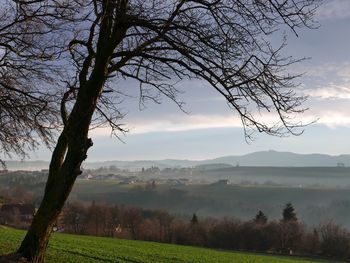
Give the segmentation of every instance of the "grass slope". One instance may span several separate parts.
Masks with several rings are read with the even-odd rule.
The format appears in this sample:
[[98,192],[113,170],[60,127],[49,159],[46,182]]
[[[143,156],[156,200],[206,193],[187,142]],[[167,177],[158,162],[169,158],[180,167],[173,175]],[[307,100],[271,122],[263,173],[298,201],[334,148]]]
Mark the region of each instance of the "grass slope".
[[[47,256],[47,262],[55,263],[96,262],[131,262],[135,263],[142,262],[158,263],[183,262],[195,262],[206,263],[225,262],[230,263],[234,262],[241,263],[288,263],[327,262],[323,261],[300,259],[296,259],[284,257],[261,255],[255,254],[219,251],[208,249],[149,242],[125,240],[107,238],[84,236],[61,234],[54,234],[50,243]],[[25,233],[24,231],[16,230],[0,226],[0,255],[12,252],[17,248]]]

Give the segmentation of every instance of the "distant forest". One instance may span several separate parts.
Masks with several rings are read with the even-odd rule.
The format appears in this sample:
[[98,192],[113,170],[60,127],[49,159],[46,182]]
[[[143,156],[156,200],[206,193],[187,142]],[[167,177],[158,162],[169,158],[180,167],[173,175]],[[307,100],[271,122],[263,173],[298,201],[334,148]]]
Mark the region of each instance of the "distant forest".
[[[67,203],[60,215],[54,227],[54,231],[76,234],[112,237],[186,245],[232,250],[255,251],[281,254],[313,256],[318,256],[335,259],[350,259],[350,232],[332,221],[328,221],[313,228],[304,225],[292,204],[286,204],[280,212],[279,219],[271,220],[261,210],[256,212],[255,216],[249,220],[242,220],[232,217],[213,218],[198,216],[195,212],[192,216],[180,217],[163,210],[149,210],[132,206],[118,205],[110,205],[93,201],[89,204],[80,202]],[[4,192],[0,200],[0,223],[14,227],[26,229],[30,224],[29,220],[23,221],[23,215],[19,212],[12,212],[1,210],[1,203],[7,204],[7,209],[11,204],[22,203],[34,203],[38,200],[34,194],[17,189],[14,191]]]
[[[297,209],[299,218],[309,226],[317,227],[321,223],[331,220],[350,229],[350,168],[344,167],[314,168],[309,167],[299,168],[271,167],[237,167],[213,169],[203,169],[203,166],[192,168],[167,168],[161,169],[157,167],[144,168],[137,171],[132,171],[111,166],[92,170],[86,169],[77,181],[69,200],[73,202],[84,202],[89,204],[93,201],[109,204],[127,205],[140,207],[144,209],[161,209],[186,218],[194,213],[201,217],[233,217],[243,220],[250,220],[260,209],[271,219],[278,219],[284,203],[292,202]],[[14,171],[0,174],[0,184],[3,192],[13,189],[20,191],[29,191],[36,195],[37,204],[40,202],[47,175],[47,170],[41,171]]]

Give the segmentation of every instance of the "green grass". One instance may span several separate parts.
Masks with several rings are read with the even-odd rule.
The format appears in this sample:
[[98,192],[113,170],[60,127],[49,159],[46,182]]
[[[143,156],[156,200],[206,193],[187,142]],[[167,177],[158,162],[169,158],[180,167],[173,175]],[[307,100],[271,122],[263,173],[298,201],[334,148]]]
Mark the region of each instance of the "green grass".
[[[327,262],[308,259],[304,259],[283,257],[244,253],[219,251],[210,249],[198,248],[187,246],[182,246],[139,241],[124,240],[107,238],[61,234],[54,234],[50,242],[47,257],[47,262],[55,263],[96,262],[131,262],[136,263],[140,262],[159,263],[166,263],[195,262],[206,263],[225,262],[230,263],[234,262],[241,263],[288,263]],[[24,231],[16,230],[0,226],[0,255],[12,252],[18,247],[25,233]]]

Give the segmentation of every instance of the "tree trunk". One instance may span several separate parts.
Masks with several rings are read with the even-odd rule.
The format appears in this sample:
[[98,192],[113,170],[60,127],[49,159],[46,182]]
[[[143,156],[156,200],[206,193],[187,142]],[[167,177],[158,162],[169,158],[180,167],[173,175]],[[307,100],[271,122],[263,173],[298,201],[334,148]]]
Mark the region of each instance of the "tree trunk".
[[[96,55],[93,63],[90,54],[85,60],[79,76],[79,83],[80,85],[75,104],[67,120],[64,106],[62,115],[65,126],[59,138],[56,146],[53,152],[50,164],[48,180],[46,184],[44,197],[26,236],[17,252],[31,262],[40,263],[44,262],[44,256],[52,229],[61,211],[78,175],[81,174],[80,168],[82,163],[86,158],[88,149],[92,146],[92,141],[88,137],[88,132],[95,109],[108,75],[108,66],[114,49],[123,39],[127,31],[127,27],[118,23],[115,24],[111,23],[111,18],[116,11],[121,11],[126,12],[126,8],[128,1],[124,1],[117,7],[113,1],[103,5],[105,15],[102,16],[101,27],[96,47]],[[87,76],[90,68],[93,68],[89,77]]]
[[61,183],[57,189],[56,188],[46,192],[42,202],[39,209],[34,217],[33,221],[29,230],[18,251],[21,255],[32,262],[44,262],[44,256],[48,243],[52,228],[56,222],[57,218],[60,213],[69,194],[71,190],[75,180],[71,180],[64,184],[63,179]]
[[80,88],[77,100],[66,125],[59,138],[51,159],[48,180],[46,184],[44,197],[39,209],[35,215],[32,223],[20,247],[17,252],[31,262],[39,263],[44,262],[44,256],[52,229],[71,191],[77,176],[81,173],[80,169],[81,163],[87,158],[86,152],[92,145],[92,141],[88,137],[88,132],[94,110],[104,83],[103,77],[99,77],[97,80],[92,78],[92,82],[88,86]]

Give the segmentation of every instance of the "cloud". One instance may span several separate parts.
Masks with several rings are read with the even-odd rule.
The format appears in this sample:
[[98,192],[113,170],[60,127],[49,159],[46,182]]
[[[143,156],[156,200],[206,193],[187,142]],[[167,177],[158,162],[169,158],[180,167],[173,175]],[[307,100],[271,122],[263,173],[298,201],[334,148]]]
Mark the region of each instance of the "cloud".
[[309,92],[313,92],[314,97],[310,97],[307,104],[308,104],[309,110],[302,114],[302,119],[305,123],[314,121],[318,124],[334,129],[340,127],[350,127],[350,87],[346,88],[342,87],[334,87],[330,88],[326,88],[322,89],[312,90]]
[[306,73],[302,79],[302,84],[297,91],[302,94],[307,95],[314,98],[321,99],[350,99],[350,62],[345,62],[343,63],[326,63],[319,65],[313,66],[301,67],[298,69]]
[[[166,132],[174,132],[209,129],[216,128],[242,128],[242,124],[236,113],[228,108],[222,97],[217,96],[217,94],[204,86],[200,81],[184,83],[183,89],[187,90],[186,97],[189,104],[188,110],[192,114],[187,115],[180,111],[170,103],[164,103],[164,105],[151,105],[147,110],[143,111],[130,110],[130,114],[122,121],[126,123],[125,128],[129,129],[131,135],[136,134],[140,134]],[[303,86],[296,92],[310,96],[305,107],[311,108],[302,115],[293,116],[295,121],[301,120],[304,123],[309,123],[317,120],[319,124],[334,128],[341,126],[350,126],[350,81],[350,63],[346,62],[342,63],[326,63],[314,66],[304,66],[301,70],[307,72],[307,76],[303,80]],[[106,128],[100,128],[91,131],[91,136],[110,136],[110,129]],[[266,123],[276,123],[278,120],[275,113],[271,113],[270,115],[256,116]]]
[[330,84],[329,86],[313,89],[309,89],[304,91],[305,94],[312,97],[323,99],[350,99],[350,86],[341,86],[333,84]]
[[350,126],[350,115],[342,112],[330,111],[326,111],[322,113],[322,115],[318,121],[319,124],[323,124],[330,128],[334,129],[339,127],[343,127]]
[[294,68],[290,69],[293,74],[305,72],[305,77],[310,77],[321,78],[319,77],[330,79],[328,78],[333,77],[341,80],[342,81],[350,80],[350,64],[348,61],[342,62],[337,61],[339,62],[332,62],[324,63],[316,65],[306,65],[300,64]]
[[[231,112],[230,114],[224,114],[220,115],[212,114],[199,114],[195,115],[175,114],[170,114],[167,116],[154,116],[151,118],[146,118],[130,120],[127,127],[128,127],[131,135],[140,134],[166,132],[175,132],[207,129],[220,128],[243,128],[242,122],[235,112]],[[261,114],[257,113],[254,115],[257,121],[264,123],[272,127],[281,122],[276,112],[270,112],[272,113]],[[310,123],[316,120],[320,116],[310,115],[301,115],[290,116],[290,121],[295,121],[296,124],[301,122]],[[99,128],[91,131],[89,136],[105,136],[110,135],[110,129],[106,128]]]
[[350,16],[350,1],[348,0],[327,0],[329,1],[324,1],[322,5],[319,8],[316,14],[316,18],[319,20],[331,20],[349,18]]
[[[166,119],[162,118],[152,119],[133,120],[128,126],[130,129],[130,135],[165,132],[163,133],[210,129],[217,128],[242,128],[242,124],[238,118],[234,114],[230,115],[186,115],[181,114],[177,115],[171,115]],[[315,122],[333,129],[340,127],[350,127],[350,106],[344,109],[342,106],[338,107],[330,108],[323,104],[317,106],[317,104],[308,111],[303,114],[294,117],[296,123],[299,119],[303,124]],[[99,128],[91,131],[89,136],[98,137],[105,137],[110,135],[110,128]],[[260,120],[270,124],[276,122],[276,115],[274,114],[261,116]],[[335,96],[338,94],[326,94],[324,96]],[[321,96],[323,91],[319,91]],[[332,106],[332,103],[327,104]],[[335,105],[338,103],[333,103]]]
[[[219,128],[242,127],[241,121],[233,115],[219,116],[221,115],[186,115],[181,113],[179,114],[169,114],[168,118],[164,118],[164,116],[159,116],[158,118],[150,119],[144,119],[132,120],[128,125],[131,134],[141,134],[155,132],[172,132],[202,129]],[[110,128],[98,128],[90,131],[90,136],[105,136],[110,134]]]

